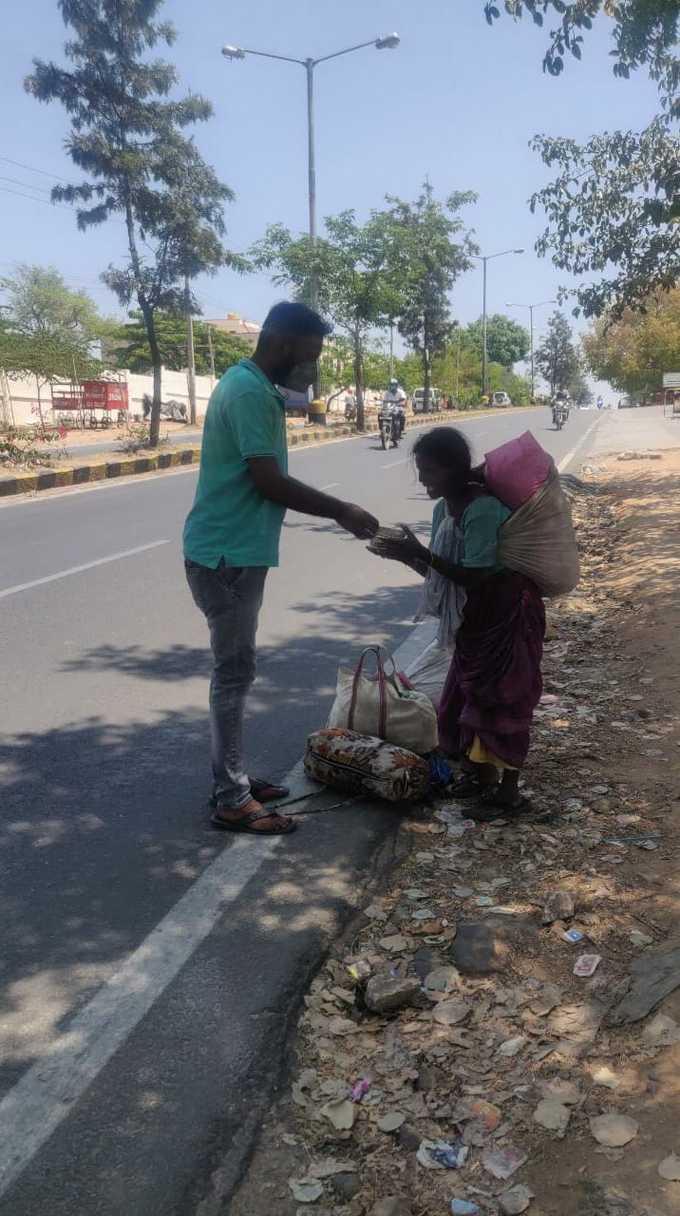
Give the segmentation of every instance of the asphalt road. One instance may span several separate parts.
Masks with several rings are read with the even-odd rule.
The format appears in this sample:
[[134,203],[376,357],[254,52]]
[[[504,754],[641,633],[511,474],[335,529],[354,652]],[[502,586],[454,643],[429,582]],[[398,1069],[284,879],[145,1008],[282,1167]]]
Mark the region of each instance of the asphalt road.
[[[216,836],[206,824],[204,801],[208,788],[206,635],[183,580],[180,532],[195,487],[195,470],[178,472],[46,495],[0,507],[3,565],[0,577],[1,659],[6,695],[0,710],[0,830],[3,942],[0,972],[0,1216],[81,1216],[212,1216],[236,1180],[260,1112],[279,1073],[281,1054],[299,994],[330,936],[346,921],[380,858],[389,858],[394,841],[392,813],[354,806],[305,818],[296,837],[274,843]],[[417,576],[377,559],[330,523],[291,515],[285,528],[281,569],[271,573],[261,622],[259,679],[250,704],[247,743],[253,773],[281,776],[298,761],[307,733],[323,722],[333,692],[337,663],[370,641],[397,642],[406,634],[417,603]],[[409,462],[410,437],[397,452],[382,453],[374,436],[291,453],[293,474],[370,509],[384,522],[405,521],[425,532],[431,511]],[[478,455],[529,426],[559,461],[588,455],[600,421],[595,413],[574,414],[565,432],[553,433],[546,412],[471,419],[464,427]]]

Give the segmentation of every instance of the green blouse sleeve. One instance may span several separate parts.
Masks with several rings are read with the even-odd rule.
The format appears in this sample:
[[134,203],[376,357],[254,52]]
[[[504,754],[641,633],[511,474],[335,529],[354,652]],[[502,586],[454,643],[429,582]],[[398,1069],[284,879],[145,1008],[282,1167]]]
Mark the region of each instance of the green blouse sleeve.
[[499,529],[512,512],[496,498],[489,496],[484,496],[473,501],[463,514],[462,523],[464,538],[464,554],[461,565],[470,568],[497,568],[497,550]]

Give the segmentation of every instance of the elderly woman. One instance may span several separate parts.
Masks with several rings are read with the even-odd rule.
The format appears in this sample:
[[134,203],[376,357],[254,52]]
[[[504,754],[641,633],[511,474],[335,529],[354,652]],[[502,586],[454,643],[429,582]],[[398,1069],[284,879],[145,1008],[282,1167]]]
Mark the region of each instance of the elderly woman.
[[[499,530],[511,512],[471,473],[470,449],[463,435],[451,427],[438,427],[419,438],[413,448],[419,478],[430,498],[436,500],[431,548],[424,547],[407,528],[403,539],[374,540],[372,547],[381,556],[406,563],[432,580],[435,599],[444,582],[465,590],[465,599],[453,657],[439,706],[440,743],[446,752],[464,759],[465,775],[455,788],[455,796],[478,800],[470,816],[480,821],[521,813],[528,805],[518,790],[519,775],[528,754],[533,713],[542,693],[541,663],[545,628],[544,604],[536,586],[523,575],[500,566],[497,555]],[[451,533],[456,540],[455,558],[451,560]]]

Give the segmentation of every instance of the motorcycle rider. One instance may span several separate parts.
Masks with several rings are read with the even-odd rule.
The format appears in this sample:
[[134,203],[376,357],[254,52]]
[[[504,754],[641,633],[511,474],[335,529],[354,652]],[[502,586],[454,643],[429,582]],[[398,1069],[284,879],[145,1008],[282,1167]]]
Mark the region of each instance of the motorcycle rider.
[[393,378],[389,380],[389,385],[384,395],[383,402],[383,408],[388,407],[393,416],[397,439],[401,439],[405,428],[406,417],[405,413],[406,393],[401,387],[397,378]]
[[553,416],[553,423],[556,427],[558,423],[558,414],[563,415],[563,424],[568,421],[570,409],[568,394],[563,390],[558,390],[554,399],[552,412]]

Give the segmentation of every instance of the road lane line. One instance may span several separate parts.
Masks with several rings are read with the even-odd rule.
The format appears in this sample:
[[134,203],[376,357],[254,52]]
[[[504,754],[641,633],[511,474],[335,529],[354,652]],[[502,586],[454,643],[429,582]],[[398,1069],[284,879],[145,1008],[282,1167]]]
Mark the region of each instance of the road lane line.
[[210,932],[225,909],[239,897],[245,887],[280,842],[280,838],[258,841],[236,840],[209,867],[82,1011],[67,1025],[62,1036],[45,1058],[36,1062],[0,1102],[0,1196],[9,1188],[67,1115]]
[[408,457],[403,459],[379,466],[384,469],[388,469],[400,466],[408,463],[409,459]]
[[16,585],[0,590],[0,599],[8,597],[28,590],[33,588],[66,578],[85,571],[171,543],[169,539],[162,539],[131,549],[115,553],[103,558],[97,559],[91,562],[80,565],[25,583]]
[[562,472],[571,462],[585,444],[587,439],[596,428],[602,419],[599,415],[571,451],[561,460],[557,467],[558,472]]
[[340,486],[341,483],[338,482],[328,483],[328,484],[321,487],[321,491],[324,491]]

